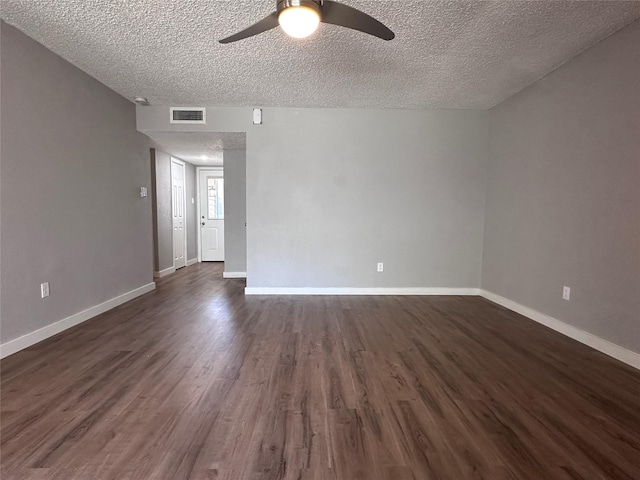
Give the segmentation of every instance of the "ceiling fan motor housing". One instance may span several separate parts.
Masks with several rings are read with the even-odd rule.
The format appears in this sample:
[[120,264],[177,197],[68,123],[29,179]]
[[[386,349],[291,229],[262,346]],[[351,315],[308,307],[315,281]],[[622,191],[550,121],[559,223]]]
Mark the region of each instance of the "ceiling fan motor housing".
[[320,17],[321,15],[321,0],[277,0],[277,11],[278,15],[283,11],[288,8],[293,7],[299,7],[301,6],[310,8],[317,12]]
[[378,20],[363,12],[334,0],[276,0],[276,11],[260,21],[229,37],[219,40],[224,44],[233,42],[254,36],[280,26],[289,36],[300,39],[310,36],[317,28],[320,22],[347,28],[358,31],[386,40],[391,40],[396,36],[390,29]]

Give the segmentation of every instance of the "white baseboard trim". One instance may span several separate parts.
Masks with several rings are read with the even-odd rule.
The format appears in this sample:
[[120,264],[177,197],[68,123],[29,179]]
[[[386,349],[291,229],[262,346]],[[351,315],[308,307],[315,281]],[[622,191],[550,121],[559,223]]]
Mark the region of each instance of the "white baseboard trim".
[[640,354],[620,346],[597,336],[530,308],[491,292],[485,290],[481,290],[481,296],[495,303],[548,327],[558,332],[635,368],[640,370]]
[[175,272],[176,271],[175,267],[170,267],[168,268],[160,271],[154,272],[154,278],[162,278],[167,276]]
[[247,273],[245,272],[225,272],[227,271],[223,272],[223,278],[228,279],[247,278]]
[[153,282],[113,298],[101,304],[97,305],[37,330],[0,345],[0,358],[6,357],[31,346],[61,332],[86,321],[96,316],[153,290],[156,288],[156,284]]
[[198,259],[196,258],[194,258],[187,261],[186,266],[190,266],[195,264],[198,263]]
[[348,295],[378,295],[382,296],[395,295],[429,296],[446,295],[456,295],[475,296],[480,295],[480,289],[472,288],[272,288],[249,287],[245,288],[245,295],[339,295],[343,296]]

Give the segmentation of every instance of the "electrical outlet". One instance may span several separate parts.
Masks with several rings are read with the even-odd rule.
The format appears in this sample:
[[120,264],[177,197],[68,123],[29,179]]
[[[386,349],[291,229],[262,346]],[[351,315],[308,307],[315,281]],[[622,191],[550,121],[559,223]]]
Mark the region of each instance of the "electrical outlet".
[[41,284],[41,298],[43,298],[48,297],[50,293],[49,290],[49,282],[46,282]]
[[570,287],[564,286],[563,289],[563,293],[562,298],[565,300],[570,301],[570,297],[571,291]]
[[381,262],[377,264],[377,272],[383,272],[384,270],[384,264]]

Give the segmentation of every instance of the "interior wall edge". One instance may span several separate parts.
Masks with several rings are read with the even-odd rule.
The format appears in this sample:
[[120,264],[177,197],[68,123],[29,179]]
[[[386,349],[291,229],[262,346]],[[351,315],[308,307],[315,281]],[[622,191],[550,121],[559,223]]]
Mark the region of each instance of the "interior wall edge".
[[435,287],[381,288],[352,288],[348,287],[328,288],[315,288],[295,287],[291,288],[283,287],[247,287],[245,290],[245,295],[324,295],[347,296],[345,295],[391,296],[395,295],[402,296],[436,296],[440,295],[445,296],[476,296],[480,295],[480,289],[474,288],[447,288]]
[[91,319],[103,313],[138,297],[156,289],[155,281],[147,284],[130,291],[70,316],[29,333],[8,341],[0,345],[0,359],[16,353],[66,330]]
[[635,352],[612,342],[580,329],[562,321],[487,290],[481,290],[479,295],[490,301],[528,318],[553,330],[609,356],[639,370],[640,370],[640,353]]

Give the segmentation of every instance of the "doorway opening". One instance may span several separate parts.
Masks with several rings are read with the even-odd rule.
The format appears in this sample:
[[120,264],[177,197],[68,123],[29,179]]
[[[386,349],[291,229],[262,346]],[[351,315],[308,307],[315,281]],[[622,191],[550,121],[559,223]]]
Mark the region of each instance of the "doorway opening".
[[225,196],[224,187],[224,172],[222,168],[198,168],[198,216],[200,224],[199,233],[199,260],[203,262],[225,262],[225,255],[224,200]]
[[[171,273],[182,266],[184,257],[187,266],[200,262],[223,262],[223,278],[247,278],[246,163],[246,132],[143,132],[151,138],[153,191],[154,253],[154,276],[161,277]],[[178,201],[180,188],[172,188],[171,158],[185,165],[185,182],[183,190],[187,205]],[[183,229],[187,236],[179,236],[180,224],[178,220],[175,229],[173,223],[173,210],[179,219],[181,210],[184,217]],[[180,256],[186,242],[186,256]]]

